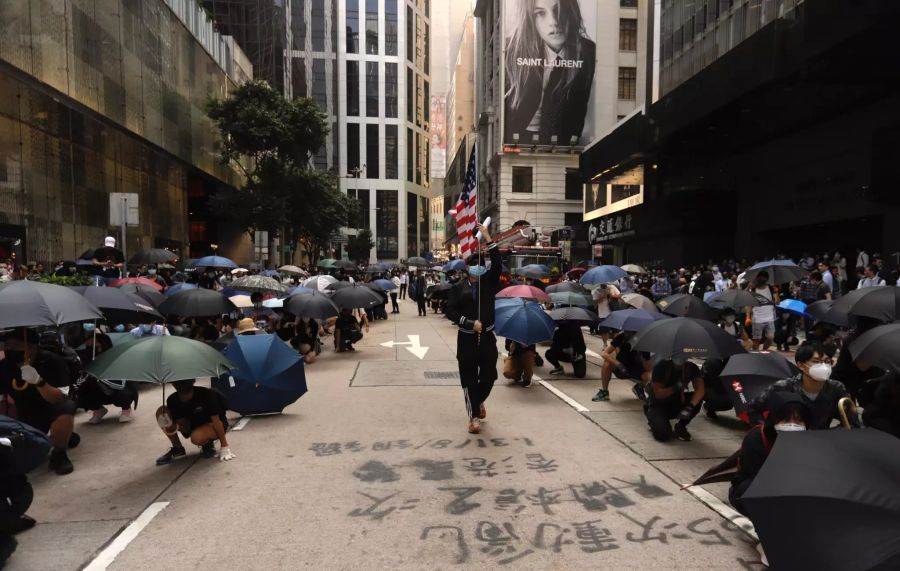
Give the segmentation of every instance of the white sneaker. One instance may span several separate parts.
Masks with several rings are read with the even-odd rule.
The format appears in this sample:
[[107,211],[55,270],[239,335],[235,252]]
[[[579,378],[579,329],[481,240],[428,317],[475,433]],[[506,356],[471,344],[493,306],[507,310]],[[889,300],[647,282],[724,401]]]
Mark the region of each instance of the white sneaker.
[[118,419],[118,423],[129,423],[135,420],[134,419],[131,409],[122,410],[122,411]]
[[108,412],[108,408],[102,407],[94,411],[91,417],[88,421],[89,424],[97,424],[101,423],[103,418],[105,417]]

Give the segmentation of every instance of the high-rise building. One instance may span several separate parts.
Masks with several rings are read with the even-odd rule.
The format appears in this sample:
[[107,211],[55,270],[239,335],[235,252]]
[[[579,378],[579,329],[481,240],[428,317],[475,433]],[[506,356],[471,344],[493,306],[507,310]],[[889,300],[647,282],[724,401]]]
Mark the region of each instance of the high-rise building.
[[[646,10],[641,9],[647,0],[561,0],[559,10],[541,8],[530,10],[527,3],[516,0],[479,0],[476,5],[475,100],[479,155],[479,205],[482,217],[491,215],[496,228],[503,231],[523,219],[544,236],[563,226],[573,227],[585,237],[582,206],[583,182],[577,166],[580,151],[635,110],[644,100],[646,60]],[[586,254],[575,248],[572,257]]]
[[74,259],[87,249],[102,246],[104,235],[120,235],[110,216],[119,208],[113,193],[136,195],[137,203],[127,202],[135,225],[127,228],[127,253],[150,247],[169,247],[185,257],[208,253],[211,241],[220,244],[223,252],[231,253],[214,223],[203,214],[208,196],[223,185],[236,185],[237,174],[217,161],[215,129],[204,110],[208,97],[225,97],[237,83],[252,75],[252,68],[232,41],[219,35],[194,0],[141,0],[96,3],[67,0],[32,0],[28,2],[0,2],[0,256],[0,260],[15,256],[19,262]]

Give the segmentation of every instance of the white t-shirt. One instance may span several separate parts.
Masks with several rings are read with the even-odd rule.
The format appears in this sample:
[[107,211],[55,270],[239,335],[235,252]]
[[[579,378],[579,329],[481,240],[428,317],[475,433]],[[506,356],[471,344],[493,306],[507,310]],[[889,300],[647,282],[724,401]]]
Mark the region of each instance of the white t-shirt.
[[395,276],[391,280],[393,284],[399,288],[401,284],[401,280],[399,277]]
[[408,282],[408,274],[406,273],[402,273],[399,278],[400,282],[400,284],[407,284]]
[[776,313],[774,303],[774,299],[771,288],[768,285],[761,288],[756,288],[751,292],[768,299],[772,304],[763,305],[751,308],[752,312],[752,320],[757,323],[766,323],[775,321]]
[[592,293],[592,298],[597,308],[597,313],[600,318],[604,318],[609,316],[611,312],[609,305],[610,296],[620,295],[620,290],[613,285],[609,284],[605,290],[600,287],[595,288]]

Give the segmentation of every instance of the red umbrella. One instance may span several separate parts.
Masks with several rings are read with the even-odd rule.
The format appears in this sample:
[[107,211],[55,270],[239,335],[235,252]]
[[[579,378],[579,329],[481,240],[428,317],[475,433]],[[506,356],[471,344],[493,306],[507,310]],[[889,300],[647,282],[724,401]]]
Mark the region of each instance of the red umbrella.
[[154,288],[156,291],[160,291],[164,288],[156,282],[146,278],[140,277],[136,278],[124,278],[114,281],[111,285],[115,287],[126,284],[138,284],[143,285]]
[[581,277],[587,270],[586,268],[578,267],[567,272],[567,275],[570,280],[577,280],[581,278]]
[[550,296],[540,289],[536,287],[527,285],[517,285],[505,288],[496,294],[498,298],[521,298],[533,300],[541,302],[551,302]]

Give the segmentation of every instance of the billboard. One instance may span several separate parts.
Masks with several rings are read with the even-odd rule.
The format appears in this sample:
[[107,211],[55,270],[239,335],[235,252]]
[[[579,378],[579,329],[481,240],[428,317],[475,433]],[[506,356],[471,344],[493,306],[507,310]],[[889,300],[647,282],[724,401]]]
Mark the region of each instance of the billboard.
[[594,95],[594,78],[596,63],[596,44],[590,34],[596,29],[597,0],[504,0],[504,41],[505,49],[504,68],[503,143],[507,145],[571,145],[586,145],[593,137],[594,121],[591,102]]
[[430,103],[431,166],[432,177],[437,178],[444,178],[446,167],[446,146],[447,141],[446,120],[446,95],[432,95]]
[[604,178],[597,178],[586,184],[584,195],[584,220],[589,221],[639,205],[643,203],[644,177],[644,166],[638,166],[614,177]]

